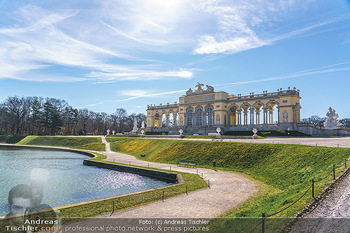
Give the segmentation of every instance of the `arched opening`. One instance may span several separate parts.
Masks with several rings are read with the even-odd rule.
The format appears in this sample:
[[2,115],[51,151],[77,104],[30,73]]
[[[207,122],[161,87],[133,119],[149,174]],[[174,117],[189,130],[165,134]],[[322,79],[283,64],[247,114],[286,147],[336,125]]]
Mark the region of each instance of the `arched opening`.
[[255,119],[255,123],[256,125],[260,125],[263,124],[263,114],[261,110],[263,106],[261,103],[258,103],[254,105]]
[[250,123],[250,106],[248,105],[244,105],[240,108],[242,108],[243,116],[243,124],[241,125],[245,126],[248,126]]
[[203,110],[200,108],[196,110],[196,125],[199,126],[203,125]]
[[154,117],[154,127],[157,128],[159,127],[159,124],[160,116],[157,112]]
[[236,106],[232,106],[231,108],[230,106],[229,113],[229,125],[234,126],[236,126],[238,122],[237,119],[237,108]]
[[161,127],[163,128],[167,127],[167,124],[166,113],[164,113],[162,114],[161,123],[162,123]]
[[186,113],[186,125],[188,126],[192,126],[193,112],[193,110],[192,109],[188,109]]
[[277,103],[275,102],[270,102],[267,106],[267,111],[268,119],[267,123],[270,124],[277,124],[279,120],[278,119],[278,114]]
[[212,126],[213,124],[213,109],[210,107],[206,109],[205,118],[205,124],[209,126]]
[[217,126],[218,125],[220,124],[220,116],[218,113],[216,116],[216,122],[215,120]]
[[169,115],[169,117],[168,122],[169,120],[168,126],[169,128],[173,128],[175,125],[175,118],[173,113],[171,112]]

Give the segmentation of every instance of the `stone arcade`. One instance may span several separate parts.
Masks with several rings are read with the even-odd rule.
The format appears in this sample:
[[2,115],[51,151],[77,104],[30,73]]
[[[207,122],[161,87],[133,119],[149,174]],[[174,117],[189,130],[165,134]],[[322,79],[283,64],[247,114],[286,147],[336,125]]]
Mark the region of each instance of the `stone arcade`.
[[179,134],[179,129],[183,129],[184,134],[202,134],[215,133],[218,126],[224,131],[250,131],[254,128],[261,130],[294,130],[300,121],[300,91],[295,88],[285,90],[279,89],[275,92],[269,93],[265,91],[261,94],[250,93],[249,95],[243,96],[241,94],[235,95],[230,95],[224,91],[215,92],[212,86],[206,85],[206,89],[203,89],[204,84],[198,83],[195,90],[189,89],[184,96],[179,97],[179,102],[172,104],[148,105],[147,110],[147,132],[169,132],[169,134]]

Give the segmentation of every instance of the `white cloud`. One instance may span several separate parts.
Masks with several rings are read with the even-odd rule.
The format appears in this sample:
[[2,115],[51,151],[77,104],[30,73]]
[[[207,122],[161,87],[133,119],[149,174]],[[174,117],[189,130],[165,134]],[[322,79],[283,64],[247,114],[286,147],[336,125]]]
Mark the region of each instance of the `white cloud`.
[[104,104],[104,102],[100,102],[91,104],[84,105],[87,107],[92,107],[98,105]]
[[[83,1],[71,8],[73,3],[69,2],[64,6],[47,4],[40,7],[32,5],[27,5],[13,12],[13,20],[17,22],[0,28],[0,63],[0,78],[4,78],[37,81],[82,81],[89,80],[100,83],[122,81],[168,79],[190,79],[194,77],[193,69],[185,69],[179,65],[161,61],[163,57],[182,55],[201,54],[231,54],[271,44],[281,40],[303,34],[317,28],[342,20],[341,18],[327,21],[323,23],[316,23],[310,26],[288,32],[264,35],[260,32],[273,28],[275,22],[283,21],[284,13],[293,11],[294,6],[307,5],[311,0],[266,1],[256,0],[165,0],[134,1],[124,0],[117,1],[111,0],[95,1],[93,7],[85,5]],[[47,67],[55,68],[60,67],[68,67],[75,70],[81,76],[73,77],[51,72],[49,76],[36,75],[44,72]],[[209,57],[200,61],[209,60],[214,57]],[[197,64],[191,61],[187,64]],[[161,58],[156,61],[153,57]]]
[[131,96],[131,97],[113,101],[115,102],[119,102],[131,100],[140,98],[149,97],[157,97],[167,95],[181,93],[183,93],[188,90],[182,90],[163,92],[156,92],[144,90],[135,89],[137,90],[125,90],[118,92],[120,95],[127,96]]
[[99,83],[104,82],[120,81],[131,80],[151,80],[175,78],[191,79],[193,77],[193,73],[190,71],[183,70],[177,71],[161,71],[139,70],[134,70],[131,68],[127,70],[114,71],[110,72],[91,72],[88,76],[90,77],[97,78]]
[[302,2],[299,0],[277,1],[270,1],[252,0],[248,1],[242,0],[233,1],[217,0],[202,2],[203,3],[197,5],[198,9],[205,11],[214,16],[218,25],[217,30],[210,34],[201,35],[197,46],[193,51],[194,54],[215,54],[219,53],[226,54],[232,54],[259,47],[271,44],[274,42],[304,33],[315,28],[325,25],[326,24],[318,24],[308,27],[279,35],[268,35],[268,32],[272,30],[273,25],[282,22],[285,17],[293,12],[298,10],[300,5],[307,7],[312,0],[306,0]]
[[293,74],[283,75],[272,77],[261,79],[256,80],[244,81],[231,83],[212,85],[217,87],[239,85],[254,83],[265,82],[270,81],[287,79],[296,78],[300,78],[317,75],[321,74],[338,72],[350,70],[350,67],[343,67],[328,69],[327,68],[339,66],[347,64],[349,64],[350,62],[344,62],[340,63],[324,66],[319,67],[305,70],[297,72]]
[[254,36],[246,37],[237,37],[227,41],[222,41],[218,42],[215,38],[211,36],[207,36],[203,37],[199,44],[198,49],[197,47],[194,51],[195,54],[213,54],[218,53],[231,54],[236,53],[247,50],[263,46],[268,44],[267,42],[261,41],[255,34]]
[[[0,51],[0,61],[3,61],[0,70],[0,78],[6,78],[36,81],[79,81],[90,79],[97,79],[97,81],[114,80],[134,80],[145,79],[147,80],[169,78],[183,78],[187,79],[192,78],[192,72],[178,68],[168,68],[168,64],[162,62],[149,59],[138,58],[121,51],[131,47],[133,46],[125,46],[124,41],[117,46],[110,46],[106,41],[113,41],[114,45],[122,37],[132,42],[143,43],[152,43],[156,40],[150,38],[143,41],[124,32],[115,27],[103,22],[107,18],[97,14],[94,16],[99,16],[101,20],[96,20],[90,24],[89,19],[88,22],[81,22],[81,17],[86,17],[86,11],[68,10],[49,10],[34,6],[28,5],[20,9],[17,17],[20,23],[15,26],[0,28],[0,41],[2,44]],[[70,67],[80,71],[79,73],[84,73],[89,74],[84,77],[72,77],[56,74],[41,80],[37,80],[40,78],[29,78],[36,75],[35,71],[40,70],[48,66],[57,66]],[[141,70],[137,64],[141,62],[146,63]],[[89,9],[89,16],[94,15],[93,9]],[[128,65],[115,65],[118,63],[122,64],[127,61]],[[168,24],[166,22],[161,30],[165,29]],[[100,42],[94,38],[104,38]],[[159,27],[150,22],[148,23],[154,27]],[[119,37],[115,38],[115,33],[119,33]],[[169,5],[168,10],[173,6]],[[157,66],[153,65],[156,61]],[[165,19],[165,15],[161,16]]]

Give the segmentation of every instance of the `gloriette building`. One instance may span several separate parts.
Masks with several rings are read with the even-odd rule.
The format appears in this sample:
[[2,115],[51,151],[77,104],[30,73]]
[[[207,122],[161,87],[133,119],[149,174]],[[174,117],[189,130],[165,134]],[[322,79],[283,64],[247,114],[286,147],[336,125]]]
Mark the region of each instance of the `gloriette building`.
[[195,90],[189,89],[184,96],[179,97],[179,101],[172,104],[148,105],[147,110],[147,132],[167,132],[170,134],[179,134],[179,129],[183,129],[184,134],[202,134],[215,133],[216,128],[219,127],[224,131],[240,131],[251,130],[256,127],[259,130],[277,130],[281,129],[288,130],[293,130],[300,121],[300,91],[295,88],[286,90],[278,89],[277,92],[270,92],[265,91],[261,94],[250,93],[249,95],[242,96],[241,94],[235,95],[231,95],[223,91],[215,92],[213,86],[206,85],[205,90],[202,83],[197,83]]

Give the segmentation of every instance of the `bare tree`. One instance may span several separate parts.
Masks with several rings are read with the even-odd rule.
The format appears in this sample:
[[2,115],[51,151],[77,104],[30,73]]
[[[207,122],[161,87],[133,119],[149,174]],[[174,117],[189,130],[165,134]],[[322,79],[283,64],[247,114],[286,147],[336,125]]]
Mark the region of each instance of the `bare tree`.
[[10,133],[18,135],[19,134],[24,133],[23,130],[25,117],[29,114],[30,99],[28,97],[26,98],[22,97],[22,99],[16,96],[14,97],[10,97],[4,102],[4,106],[8,115],[8,119],[10,124],[11,124]]
[[316,115],[312,116],[308,118],[304,118],[300,121],[303,123],[309,123],[320,126],[323,126],[324,121],[325,123],[326,118],[322,118]]
[[72,107],[64,100],[52,98],[32,97],[24,97],[20,98],[16,96],[10,97],[0,104],[0,134],[43,135],[68,134],[66,135],[85,134],[105,134],[108,129],[118,132],[127,132],[131,131],[136,119],[139,129],[141,126],[141,122],[146,120],[145,114],[132,114],[128,116],[126,110],[122,108],[118,108],[115,113],[111,115],[103,112],[101,113],[90,111],[87,109],[82,109],[78,110]]

